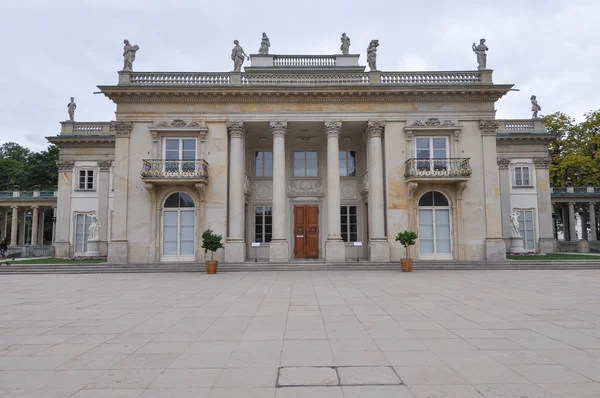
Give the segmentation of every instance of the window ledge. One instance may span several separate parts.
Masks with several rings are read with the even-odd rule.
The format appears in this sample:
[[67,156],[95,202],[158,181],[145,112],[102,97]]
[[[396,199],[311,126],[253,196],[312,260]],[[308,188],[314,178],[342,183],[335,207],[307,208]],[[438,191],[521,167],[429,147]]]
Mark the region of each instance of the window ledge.
[[511,188],[516,189],[520,189],[524,188],[525,189],[530,188],[528,189],[535,188],[535,186],[531,185],[526,185],[528,186],[522,185],[520,186],[516,185],[515,185]]
[[75,192],[94,192],[97,190],[95,189],[75,189]]

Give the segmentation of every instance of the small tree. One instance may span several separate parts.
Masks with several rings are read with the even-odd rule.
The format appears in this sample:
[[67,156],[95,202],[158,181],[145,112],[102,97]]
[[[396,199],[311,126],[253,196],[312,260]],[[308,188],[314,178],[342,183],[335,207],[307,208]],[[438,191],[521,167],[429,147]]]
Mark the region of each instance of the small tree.
[[221,248],[224,248],[222,241],[222,236],[213,233],[212,229],[208,229],[203,232],[202,237],[203,240],[202,247],[205,251],[205,255],[209,250],[211,253],[211,261],[213,261],[213,256],[216,251]]
[[406,257],[404,258],[410,258],[409,255],[409,247],[413,245],[415,245],[417,237],[418,237],[417,233],[412,231],[405,231],[397,233],[395,240],[400,242],[405,248],[405,253]]

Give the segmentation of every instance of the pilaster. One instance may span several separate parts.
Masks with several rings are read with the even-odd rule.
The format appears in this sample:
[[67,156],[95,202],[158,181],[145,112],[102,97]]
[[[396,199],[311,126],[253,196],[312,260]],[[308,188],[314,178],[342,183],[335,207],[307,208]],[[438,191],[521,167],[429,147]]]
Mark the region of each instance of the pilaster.
[[501,197],[501,213],[502,235],[506,243],[510,243],[509,237],[511,236],[510,229],[510,221],[509,217],[511,212],[510,203],[510,173],[509,169],[510,163],[510,159],[504,158],[497,158],[497,163],[499,171],[500,199]]
[[103,160],[97,162],[98,168],[99,169],[97,190],[98,194],[98,211],[97,215],[100,225],[99,236],[100,256],[107,256],[108,246],[108,210],[109,184],[110,170],[112,166],[112,160]]
[[71,254],[71,229],[72,225],[71,218],[72,213],[71,208],[72,178],[74,161],[61,160],[57,163],[58,169],[58,191],[56,213],[54,244],[56,257],[69,257]]
[[554,238],[553,229],[552,208],[550,188],[549,165],[549,157],[538,157],[533,159],[536,177],[538,222],[539,226],[538,241],[538,251],[545,253],[550,253],[554,252],[556,243]]

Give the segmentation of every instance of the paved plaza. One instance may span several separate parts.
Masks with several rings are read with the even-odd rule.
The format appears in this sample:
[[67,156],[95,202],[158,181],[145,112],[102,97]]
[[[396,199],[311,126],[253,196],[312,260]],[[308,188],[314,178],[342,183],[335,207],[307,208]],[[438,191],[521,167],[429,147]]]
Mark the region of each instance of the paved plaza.
[[175,398],[245,398],[356,397],[399,398],[600,397],[600,271],[442,271],[405,273],[383,272],[335,272],[228,273],[209,276],[202,273],[3,276],[0,280],[0,398],[104,397]]

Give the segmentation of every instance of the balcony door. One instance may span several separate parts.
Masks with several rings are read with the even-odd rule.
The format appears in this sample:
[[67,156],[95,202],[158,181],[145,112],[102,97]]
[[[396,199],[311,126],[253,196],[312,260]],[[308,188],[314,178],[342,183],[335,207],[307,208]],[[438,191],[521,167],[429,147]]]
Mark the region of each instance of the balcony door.
[[195,204],[190,195],[184,192],[177,192],[170,195],[166,200],[163,207],[163,213],[162,256],[163,261],[193,261],[195,257]]
[[446,158],[448,158],[448,141],[447,137],[417,137],[415,140],[417,164],[416,166],[418,170],[443,171],[447,170]]
[[422,195],[418,203],[418,210],[419,228],[418,232],[420,259],[452,259],[451,244],[451,234],[450,211],[449,201],[442,193],[435,191],[429,191]]
[[195,171],[196,165],[196,138],[166,138],[164,141],[164,153],[165,165],[164,167],[166,172],[191,172]]

